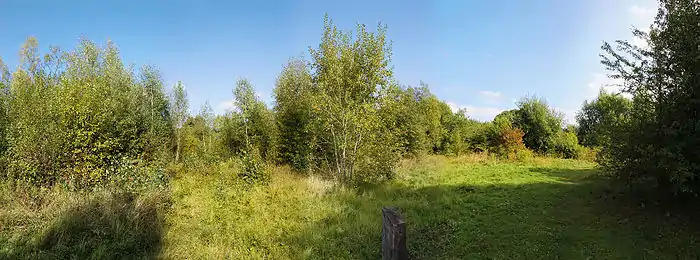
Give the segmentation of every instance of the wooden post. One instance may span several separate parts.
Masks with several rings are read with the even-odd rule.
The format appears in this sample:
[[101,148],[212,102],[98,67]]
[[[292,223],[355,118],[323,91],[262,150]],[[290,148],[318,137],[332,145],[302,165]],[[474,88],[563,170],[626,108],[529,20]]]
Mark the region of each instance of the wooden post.
[[404,219],[396,208],[392,207],[384,207],[382,210],[383,219],[382,226],[382,259],[387,260],[408,260],[408,253],[406,245],[406,227]]

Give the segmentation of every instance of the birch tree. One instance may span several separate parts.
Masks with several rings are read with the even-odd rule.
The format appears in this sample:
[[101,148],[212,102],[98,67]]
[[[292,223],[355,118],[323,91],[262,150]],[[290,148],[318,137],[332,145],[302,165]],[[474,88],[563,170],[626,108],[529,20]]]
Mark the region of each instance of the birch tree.
[[[355,38],[352,33],[338,30],[327,15],[324,19],[324,31],[322,40],[317,49],[311,49],[313,88],[313,105],[312,110],[316,134],[318,138],[317,148],[321,166],[334,173],[340,181],[353,181],[358,170],[368,177],[370,171],[376,170],[380,175],[376,162],[381,161],[381,156],[390,154],[394,151],[380,151],[383,129],[377,112],[380,108],[379,95],[381,90],[389,86],[393,73],[389,63],[391,59],[391,48],[386,39],[386,28],[380,24],[375,32],[368,32],[365,25],[357,25]],[[387,161],[386,164],[391,167],[391,162]]]
[[175,161],[178,162],[182,143],[182,132],[181,130],[183,125],[187,119],[188,115],[189,104],[186,91],[184,86],[179,80],[173,88],[172,99],[171,98],[172,106],[172,110],[174,127],[176,134],[176,142]]

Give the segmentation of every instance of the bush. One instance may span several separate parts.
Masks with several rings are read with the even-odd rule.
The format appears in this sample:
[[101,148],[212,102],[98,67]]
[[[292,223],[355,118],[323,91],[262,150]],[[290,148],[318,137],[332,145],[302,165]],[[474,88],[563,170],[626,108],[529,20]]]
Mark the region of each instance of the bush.
[[473,121],[466,127],[465,134],[465,141],[468,149],[473,152],[481,152],[489,150],[489,141],[491,137],[491,132],[493,128],[493,123],[484,123]]
[[549,153],[553,147],[553,143],[558,133],[562,131],[562,127],[563,115],[548,105],[544,99],[531,97],[522,99],[518,103],[518,109],[513,112],[507,111],[503,113],[510,113],[510,115],[503,116],[512,120],[513,125],[523,130],[525,134],[523,138],[526,147],[536,152],[543,154]]
[[597,160],[597,157],[600,150],[599,148],[593,148],[581,146],[580,145],[577,151],[577,155],[576,159],[588,161],[592,162]]
[[571,132],[558,132],[553,141],[553,153],[558,156],[568,159],[576,159],[578,158],[582,148],[578,143],[578,140],[575,133]]
[[507,125],[505,125],[496,130],[498,133],[494,141],[495,146],[493,147],[495,154],[501,157],[504,157],[510,160],[516,160],[519,152],[523,150],[527,150],[523,142],[524,133],[521,129]]
[[94,182],[82,175],[73,173],[69,169],[59,177],[57,185],[67,190],[74,191],[83,189],[94,190],[92,191],[107,189],[116,189],[128,192],[138,192],[155,188],[163,188],[167,186],[169,177],[164,168],[158,165],[151,164],[139,159],[130,159],[125,156],[98,176],[104,176],[105,179],[99,182]]
[[120,172],[124,163],[131,160],[155,161],[159,149],[166,149],[172,133],[167,102],[159,72],[147,67],[136,73],[122,63],[119,52],[114,44],[108,43],[104,48],[84,39],[73,51],[61,51],[57,49],[46,55],[40,55],[36,39],[30,37],[21,51],[21,62],[2,98],[7,101],[2,110],[7,112],[7,117],[0,121],[7,143],[0,137],[0,150],[8,149],[3,154],[7,163],[7,172],[10,179],[23,181],[39,186],[50,186],[62,181],[69,181],[74,188],[90,188],[102,186],[117,174],[131,175],[129,172]]
[[522,162],[532,162],[535,156],[533,152],[531,150],[527,149],[520,149],[516,151],[514,157],[515,161]]
[[[357,163],[357,169],[352,181],[356,183],[370,183],[379,181],[392,179],[395,174],[395,166],[398,162],[400,155],[395,150],[401,149],[397,145],[393,145],[389,138],[378,137],[378,142],[366,146],[361,152],[372,155],[360,157]],[[380,136],[385,136],[390,135],[390,133],[384,133]]]
[[269,174],[265,164],[257,148],[253,148],[243,152],[242,159],[242,166],[238,176],[247,183],[251,184],[262,183],[266,183],[269,179]]

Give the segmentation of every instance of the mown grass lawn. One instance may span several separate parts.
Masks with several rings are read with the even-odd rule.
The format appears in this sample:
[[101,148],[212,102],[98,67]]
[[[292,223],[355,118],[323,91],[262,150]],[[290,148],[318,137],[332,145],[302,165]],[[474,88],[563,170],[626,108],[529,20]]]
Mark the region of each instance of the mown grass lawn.
[[473,155],[459,158],[435,156],[401,162],[397,179],[386,183],[352,188],[342,187],[321,178],[294,174],[283,168],[276,168],[268,186],[245,186],[237,179],[235,162],[182,171],[172,180],[170,189],[135,195],[112,193],[70,193],[54,190],[17,194],[3,187],[0,191],[0,259],[142,259],[146,258],[191,259],[380,259],[381,207],[396,206],[402,211],[408,225],[407,242],[412,259],[697,259],[700,255],[698,226],[691,220],[699,214],[684,214],[615,192],[609,181],[601,177],[594,164],[582,161],[538,158],[529,163],[500,162]]
[[381,240],[381,207],[396,206],[402,211],[408,223],[408,246],[413,259],[544,259],[549,258],[572,259],[684,259],[700,257],[697,229],[690,225],[688,217],[619,198],[590,162],[539,158],[530,163],[497,162],[478,156],[455,158],[433,156],[419,160],[403,161],[397,179],[389,183],[352,189],[340,187],[319,178],[294,175],[283,169],[277,169],[268,187],[242,187],[226,169],[208,174],[183,174],[174,180],[172,189],[173,207],[166,219],[166,229],[161,256],[168,258],[254,259],[379,259]]

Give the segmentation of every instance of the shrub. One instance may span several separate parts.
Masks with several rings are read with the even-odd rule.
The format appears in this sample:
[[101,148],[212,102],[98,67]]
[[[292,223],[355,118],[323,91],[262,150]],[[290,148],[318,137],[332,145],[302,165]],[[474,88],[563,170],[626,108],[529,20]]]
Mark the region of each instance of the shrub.
[[579,157],[580,151],[583,148],[578,144],[578,140],[575,133],[571,132],[558,132],[553,141],[553,153],[558,156],[569,159],[576,159]]
[[87,178],[83,175],[77,174],[69,170],[65,171],[59,178],[58,183],[62,188],[73,191],[83,189],[95,190],[112,189],[116,189],[128,192],[138,192],[154,188],[163,188],[167,186],[169,177],[164,168],[158,165],[151,164],[139,159],[131,159],[123,157],[110,167],[97,176],[105,176],[105,179],[99,182],[95,182],[89,178]]
[[36,39],[30,37],[21,51],[21,63],[3,94],[6,101],[2,110],[7,112],[7,117],[0,121],[8,142],[0,137],[0,150],[8,149],[4,153],[9,178],[43,186],[50,186],[62,181],[70,181],[74,188],[90,188],[102,186],[116,174],[131,174],[119,172],[125,161],[136,160],[155,161],[159,149],[166,149],[171,138],[170,116],[161,78],[157,71],[147,67],[136,73],[123,64],[116,46],[111,43],[101,47],[85,39],[72,51],[53,49],[50,54],[40,55]]
[[531,150],[527,149],[520,149],[515,152],[514,159],[519,162],[531,162],[535,157],[534,153]]
[[516,160],[519,152],[523,150],[527,150],[523,142],[524,133],[521,129],[514,127],[506,125],[507,126],[502,126],[497,130],[498,134],[495,139],[495,145],[493,148],[498,156],[504,157],[510,160]]
[[598,154],[600,150],[599,148],[593,148],[589,147],[579,146],[579,148],[577,151],[577,155],[576,159],[588,161],[592,161],[590,162],[596,161]]
[[544,99],[530,97],[522,99],[518,103],[518,109],[513,112],[507,111],[503,113],[511,113],[511,115],[504,116],[512,121],[513,125],[521,129],[525,132],[523,139],[526,147],[536,152],[544,154],[550,152],[553,147],[553,143],[557,133],[561,132],[562,127],[563,115],[559,112],[549,106]]
[[489,147],[489,140],[491,137],[491,131],[493,127],[493,123],[484,123],[473,121],[466,127],[465,134],[465,141],[469,150],[473,152],[480,152],[487,151]]
[[239,177],[248,184],[265,183],[268,181],[269,177],[268,171],[264,162],[257,148],[253,148],[247,150],[243,152],[242,159],[242,166],[239,173]]

